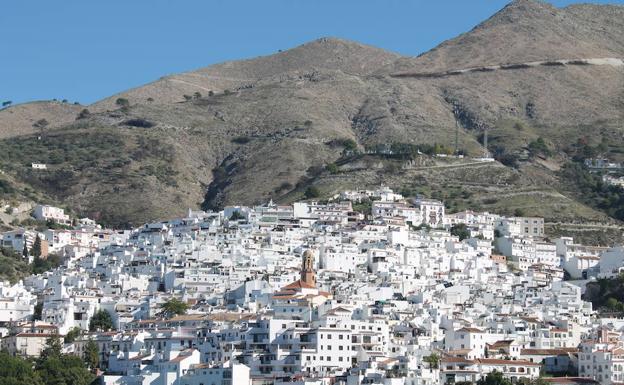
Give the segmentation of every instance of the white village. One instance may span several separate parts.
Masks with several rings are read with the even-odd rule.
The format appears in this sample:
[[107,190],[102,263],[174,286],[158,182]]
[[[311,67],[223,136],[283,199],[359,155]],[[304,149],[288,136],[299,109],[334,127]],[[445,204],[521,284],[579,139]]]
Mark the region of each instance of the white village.
[[506,217],[486,212],[445,213],[444,202],[421,198],[408,199],[383,186],[372,191],[345,191],[326,201],[296,202],[290,205],[228,206],[219,212],[188,211],[186,217],[148,224],[131,230],[105,229],[88,219],[73,220],[59,208],[37,205],[32,215],[64,226],[40,232],[22,229],[0,234],[3,248],[30,261],[55,256],[61,263],[52,270],[0,285],[0,331],[2,349],[13,355],[36,359],[55,338],[62,343],[62,353],[83,357],[90,354],[104,385],[331,385],[343,384],[424,385],[482,383],[497,376],[515,383],[584,384],[616,384],[624,382],[624,319],[599,313],[583,297],[588,282],[618,278],[624,269],[624,248],[581,245],[569,237],[547,238],[542,217]]

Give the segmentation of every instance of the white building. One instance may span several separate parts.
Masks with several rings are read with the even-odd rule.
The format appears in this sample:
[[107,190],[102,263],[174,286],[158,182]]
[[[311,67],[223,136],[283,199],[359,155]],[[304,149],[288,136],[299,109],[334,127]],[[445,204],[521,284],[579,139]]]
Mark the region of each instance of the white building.
[[35,219],[40,220],[46,221],[50,221],[61,224],[67,225],[71,224],[71,220],[69,216],[65,214],[64,210],[60,208],[55,207],[46,205],[37,205],[34,210],[33,215]]

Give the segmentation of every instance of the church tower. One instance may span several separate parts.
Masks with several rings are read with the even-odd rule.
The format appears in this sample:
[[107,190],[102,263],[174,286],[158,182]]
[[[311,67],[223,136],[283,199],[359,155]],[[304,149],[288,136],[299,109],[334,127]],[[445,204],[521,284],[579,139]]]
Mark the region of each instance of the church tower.
[[302,262],[301,277],[301,281],[315,287],[316,285],[316,276],[314,268],[314,254],[311,250],[307,250],[303,253]]

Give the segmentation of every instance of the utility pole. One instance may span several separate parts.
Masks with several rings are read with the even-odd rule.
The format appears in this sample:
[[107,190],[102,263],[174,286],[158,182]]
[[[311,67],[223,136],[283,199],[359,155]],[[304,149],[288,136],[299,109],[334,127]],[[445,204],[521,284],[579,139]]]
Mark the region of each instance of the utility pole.
[[456,122],[455,139],[455,155],[457,155],[459,154],[458,141],[459,128],[459,124],[456,118]]
[[483,142],[484,150],[483,157],[485,158],[489,158],[488,143],[488,129],[486,126],[484,129],[484,135]]
[[458,114],[459,112],[457,107],[456,104],[453,108],[453,112],[455,120],[455,146],[454,154],[457,155],[458,155],[458,141],[459,127]]

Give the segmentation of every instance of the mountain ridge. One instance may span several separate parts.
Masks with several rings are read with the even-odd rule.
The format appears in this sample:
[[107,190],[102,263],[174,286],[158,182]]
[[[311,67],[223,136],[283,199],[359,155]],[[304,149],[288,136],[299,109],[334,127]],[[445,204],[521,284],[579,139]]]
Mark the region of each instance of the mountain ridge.
[[[450,185],[462,189],[475,206],[501,211],[500,196],[510,196],[509,211],[516,208],[542,215],[552,210],[552,220],[607,218],[585,205],[567,191],[555,170],[573,157],[580,141],[594,147],[606,140],[608,152],[603,154],[618,160],[623,152],[622,135],[624,131],[624,68],[618,66],[556,63],[561,60],[624,56],[623,7],[581,6],[557,8],[530,0],[517,0],[467,32],[417,57],[404,57],[392,52],[341,39],[321,38],[283,52],[252,59],[222,63],[189,72],[167,76],[149,84],[111,96],[88,106],[77,106],[40,133],[41,141],[33,137],[32,120],[39,119],[35,110],[24,124],[15,124],[0,142],[0,167],[18,181],[17,195],[34,197],[27,188],[38,191],[37,199],[64,203],[77,212],[117,225],[130,225],[181,214],[189,207],[218,208],[226,204],[300,200],[309,186],[317,186],[325,197],[343,188],[375,185],[384,181],[398,189],[424,189],[413,180],[432,185],[427,194],[444,194]],[[552,154],[548,168],[534,158],[512,167],[495,165],[472,168],[478,184],[453,165],[439,169],[413,168],[420,159],[399,160],[370,154],[370,149],[393,146],[440,145],[452,150],[456,140],[467,155],[482,155],[481,135],[486,128],[490,134],[489,150],[500,160],[525,154],[531,142],[541,137]],[[427,73],[542,60],[547,64],[511,70],[487,68],[444,77],[400,78],[391,75],[402,72]],[[27,169],[29,162],[50,163],[50,173],[37,173]],[[9,121],[7,109],[0,111],[0,128]],[[115,104],[117,98],[126,98],[130,105],[121,107]],[[340,165],[336,173],[326,171],[329,164]],[[351,140],[359,155],[344,145]],[[545,203],[539,196],[556,197]],[[77,117],[84,107],[91,113]],[[457,209],[463,201],[453,198]],[[519,199],[515,191],[526,191]]]

